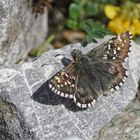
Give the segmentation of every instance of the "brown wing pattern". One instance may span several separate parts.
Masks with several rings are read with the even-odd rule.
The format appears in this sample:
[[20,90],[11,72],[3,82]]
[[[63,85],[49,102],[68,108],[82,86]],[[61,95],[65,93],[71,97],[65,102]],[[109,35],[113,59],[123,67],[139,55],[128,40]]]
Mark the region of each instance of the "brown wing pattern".
[[65,67],[61,70],[53,77],[49,80],[49,86],[54,93],[63,97],[69,98],[73,98],[74,96],[75,80],[75,67],[74,69],[75,65],[72,63],[69,64],[69,65]]
[[130,32],[126,31],[128,32],[125,32],[115,37],[114,37],[108,41],[98,46],[94,49],[88,52],[87,55],[93,59],[102,61],[106,60],[107,61],[113,60],[114,61],[122,61],[120,62],[124,61],[124,60],[128,55],[129,50],[130,52],[131,42],[132,36]]

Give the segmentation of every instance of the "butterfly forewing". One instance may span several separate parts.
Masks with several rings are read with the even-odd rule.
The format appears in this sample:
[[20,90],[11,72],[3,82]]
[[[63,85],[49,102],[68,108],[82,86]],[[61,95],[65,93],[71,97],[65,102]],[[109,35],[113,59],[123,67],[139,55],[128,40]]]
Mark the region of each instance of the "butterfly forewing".
[[103,43],[87,53],[88,56],[96,60],[97,59],[109,61],[112,60],[122,61],[120,62],[124,61],[124,60],[128,55],[129,50],[130,52],[131,42],[132,36],[130,32],[126,32],[124,33],[123,33],[117,36],[112,38],[108,41]]
[[75,80],[75,65],[73,65],[72,63],[70,64],[62,69],[62,70],[57,73],[54,77],[49,80],[49,86],[54,93],[63,97],[69,98],[73,98],[74,96]]

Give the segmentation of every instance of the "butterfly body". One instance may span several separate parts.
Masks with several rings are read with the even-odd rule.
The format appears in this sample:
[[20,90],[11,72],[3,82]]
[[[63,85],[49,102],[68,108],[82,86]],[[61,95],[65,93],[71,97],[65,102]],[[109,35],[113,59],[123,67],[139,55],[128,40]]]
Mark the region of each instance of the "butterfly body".
[[79,50],[75,48],[71,53],[72,58],[73,56],[73,60],[69,61],[69,63],[52,78],[49,81],[49,86],[52,91],[58,95],[63,96],[61,97],[69,98],[73,99],[77,106],[81,108],[86,108],[94,105],[95,101],[97,100],[99,96],[104,95],[105,95],[105,92],[111,89],[115,90],[119,89],[124,82],[124,78],[127,77],[126,72],[126,70],[122,64],[125,59],[128,55],[129,50],[132,36],[129,32],[125,32],[103,43],[95,48],[84,54]]

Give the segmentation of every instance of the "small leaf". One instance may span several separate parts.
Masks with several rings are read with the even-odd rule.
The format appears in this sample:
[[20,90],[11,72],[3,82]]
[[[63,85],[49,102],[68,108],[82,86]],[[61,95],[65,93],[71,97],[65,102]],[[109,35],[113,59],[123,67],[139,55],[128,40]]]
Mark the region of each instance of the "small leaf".
[[86,36],[83,42],[81,43],[84,44],[83,46],[88,43],[93,42],[97,43],[96,37],[97,38],[102,38],[106,35],[111,33],[112,32],[105,28],[104,27],[101,23],[94,22],[93,20],[89,20],[85,22],[85,25],[83,29],[86,33]]
[[69,15],[71,19],[76,20],[80,17],[80,8],[77,4],[73,3],[72,3],[69,8]]
[[86,36],[81,43],[83,47],[86,47],[87,44],[92,42],[97,43],[99,42],[94,38],[90,36]]
[[85,10],[88,16],[94,16],[98,14],[100,10],[99,5],[99,3],[94,3],[91,1],[89,1],[86,5]]
[[101,33],[102,32],[96,31],[92,33],[92,36],[96,38],[103,38],[105,36]]
[[77,29],[77,25],[78,27],[77,22],[77,21],[70,19],[65,23],[67,24],[68,28],[73,29]]

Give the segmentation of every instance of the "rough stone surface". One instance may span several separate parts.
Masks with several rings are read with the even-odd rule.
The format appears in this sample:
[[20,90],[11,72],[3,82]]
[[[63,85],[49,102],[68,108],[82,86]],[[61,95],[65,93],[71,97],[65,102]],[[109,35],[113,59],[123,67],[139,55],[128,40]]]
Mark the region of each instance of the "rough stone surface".
[[34,18],[36,17],[32,14],[32,8],[30,5],[28,0],[0,0],[0,65],[3,64],[14,63],[18,61],[20,59],[26,56],[26,55],[29,51],[32,48],[36,47],[43,41],[47,34],[47,13],[41,16],[38,16],[38,18]]
[[[41,140],[61,140],[71,136],[75,136],[82,140],[94,140],[98,138],[98,133],[101,128],[106,124],[127,105],[128,105],[135,96],[137,89],[137,82],[140,75],[140,58],[139,56],[140,52],[140,48],[137,44],[133,43],[132,51],[128,60],[126,61],[125,66],[128,70],[128,78],[125,83],[120,90],[113,93],[108,93],[108,96],[100,98],[97,102],[94,107],[89,108],[85,110],[80,110],[73,104],[72,100],[62,98],[52,93],[49,89],[46,81],[59,71],[63,66],[60,61],[56,59],[55,54],[66,54],[63,56],[70,57],[70,53],[73,48],[78,48],[85,52],[89,49],[94,48],[97,44],[91,44],[85,48],[81,48],[79,43],[72,46],[67,46],[62,49],[52,51],[52,50],[42,55],[41,57],[34,61],[29,63],[25,63],[21,65],[15,65],[7,67],[1,67],[0,72],[0,94],[6,98],[8,95],[8,101],[12,102],[25,118],[25,122],[29,125],[30,129],[35,135],[35,136]],[[99,41],[100,44],[104,39]],[[41,67],[45,62],[45,66]]]
[[3,97],[0,97],[0,140],[32,140],[36,138],[34,137],[33,133],[31,133],[29,128],[25,124],[23,116],[21,114],[12,103],[8,103]]
[[[99,140],[139,140],[140,138],[140,100],[138,100],[137,98],[131,102],[125,109],[125,110],[118,115],[114,118],[106,125],[101,130],[99,134]],[[140,94],[140,91],[138,91],[138,94]]]

